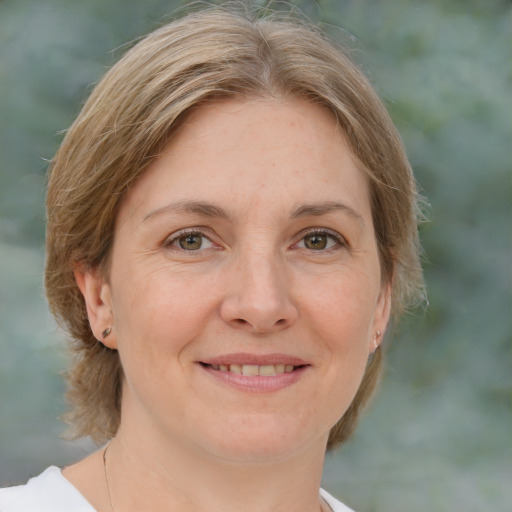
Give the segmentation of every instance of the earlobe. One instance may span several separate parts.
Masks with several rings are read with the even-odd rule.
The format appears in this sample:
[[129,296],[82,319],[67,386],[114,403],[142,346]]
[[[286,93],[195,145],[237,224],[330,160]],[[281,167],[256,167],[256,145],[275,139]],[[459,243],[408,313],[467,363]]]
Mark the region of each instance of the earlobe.
[[111,334],[114,323],[114,318],[110,286],[99,270],[86,268],[82,265],[76,264],[74,268],[74,273],[75,279],[85,301],[88,317],[92,332],[97,339],[109,348],[117,348],[117,345],[115,336],[109,336],[107,342],[105,332]]
[[372,352],[380,346],[390,318],[391,310],[391,285],[389,284],[382,287],[378,297],[375,312],[373,326],[373,342],[370,350]]

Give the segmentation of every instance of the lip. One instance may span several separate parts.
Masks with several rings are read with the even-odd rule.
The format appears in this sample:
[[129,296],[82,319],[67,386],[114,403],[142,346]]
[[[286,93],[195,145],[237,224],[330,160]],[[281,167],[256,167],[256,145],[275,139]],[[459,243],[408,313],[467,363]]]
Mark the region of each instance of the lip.
[[309,363],[300,358],[285,354],[275,353],[263,355],[260,355],[248,353],[234,353],[203,359],[197,362],[209,365],[217,365],[224,364],[228,365],[233,364],[239,364],[256,365],[260,366],[282,364],[290,364],[296,366],[308,366]]
[[[197,365],[205,374],[221,384],[248,393],[270,393],[280,391],[293,385],[303,378],[306,373],[311,369],[311,365],[302,359],[291,355],[274,353],[272,354],[261,355],[245,353],[233,353],[205,359],[197,362]],[[213,369],[210,365],[222,365],[220,364],[228,365],[232,364],[265,366],[263,365],[289,364],[297,367],[291,372],[268,376],[251,376]]]

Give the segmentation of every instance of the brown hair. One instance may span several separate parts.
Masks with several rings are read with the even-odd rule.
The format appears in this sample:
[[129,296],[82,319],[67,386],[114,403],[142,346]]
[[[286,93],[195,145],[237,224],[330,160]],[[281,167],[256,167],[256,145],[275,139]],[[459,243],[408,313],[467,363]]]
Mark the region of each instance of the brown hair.
[[[384,282],[392,284],[393,313],[395,320],[407,305],[424,294],[417,231],[417,195],[414,179],[400,138],[385,108],[369,83],[343,50],[337,48],[317,30],[302,22],[273,16],[259,19],[242,9],[210,8],[187,16],[154,31],[128,51],[97,85],[64,139],[50,166],[47,201],[47,236],[46,289],[51,311],[70,334],[72,361],[68,374],[68,398],[74,408],[66,415],[76,437],[88,435],[100,443],[114,436],[119,424],[123,374],[117,351],[112,351],[96,340],[90,329],[83,298],[74,279],[73,268],[76,263],[106,271],[113,238],[116,213],[124,194],[168,141],[187,113],[210,100],[246,97],[301,97],[328,108],[336,117],[361,168],[369,177],[373,218]],[[331,431],[328,448],[344,441],[353,430],[360,411],[374,391],[382,364],[381,349],[369,361],[361,386],[351,406]]]

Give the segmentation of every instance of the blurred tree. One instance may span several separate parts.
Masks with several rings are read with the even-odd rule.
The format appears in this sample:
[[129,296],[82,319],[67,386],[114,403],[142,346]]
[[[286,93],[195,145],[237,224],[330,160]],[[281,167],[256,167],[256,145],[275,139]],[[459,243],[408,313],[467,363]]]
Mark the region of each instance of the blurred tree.
[[[389,0],[301,0],[286,2],[253,1],[252,5],[288,11],[294,7],[321,24],[331,36],[346,46],[379,91],[404,137],[416,175],[431,204],[431,221],[422,228],[430,303],[426,313],[417,312],[405,322],[390,351],[389,371],[380,397],[352,442],[327,464],[326,483],[357,508],[369,511],[505,510],[510,503],[511,409],[510,181],[511,145],[511,3],[504,0]],[[51,463],[62,463],[81,452],[52,440],[60,428],[54,419],[62,409],[62,385],[56,373],[64,365],[53,340],[58,338],[45,312],[41,294],[44,182],[47,163],[93,85],[135,39],[169,20],[177,8],[190,7],[190,1],[82,0],[3,0],[0,4],[0,418],[0,482],[28,476]]]

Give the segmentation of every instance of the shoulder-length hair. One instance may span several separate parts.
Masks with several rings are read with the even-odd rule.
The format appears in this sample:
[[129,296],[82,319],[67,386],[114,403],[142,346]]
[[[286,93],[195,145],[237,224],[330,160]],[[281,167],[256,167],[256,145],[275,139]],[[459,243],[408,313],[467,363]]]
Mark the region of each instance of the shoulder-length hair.
[[[50,166],[47,198],[46,291],[51,311],[70,334],[71,365],[67,373],[68,395],[72,408],[67,417],[73,437],[88,436],[100,443],[114,436],[120,423],[123,372],[118,354],[95,339],[90,327],[83,298],[74,279],[73,268],[78,264],[107,273],[117,211],[125,194],[170,139],[188,113],[207,102],[232,98],[276,97],[280,98],[299,97],[329,109],[341,128],[362,172],[368,177],[374,226],[384,283],[391,285],[394,318],[423,293],[417,229],[418,213],[415,182],[400,138],[385,108],[368,81],[344,51],[332,43],[318,30],[303,22],[274,16],[258,18],[242,9],[211,8],[185,16],[151,33],[132,48],[106,74],[96,87],[65,137]],[[362,383],[352,404],[330,433],[328,448],[345,440],[353,430],[360,412],[374,391],[382,364],[382,352],[379,348],[369,359]]]

